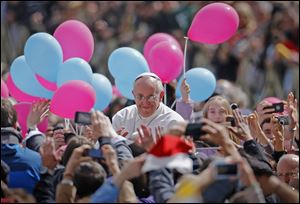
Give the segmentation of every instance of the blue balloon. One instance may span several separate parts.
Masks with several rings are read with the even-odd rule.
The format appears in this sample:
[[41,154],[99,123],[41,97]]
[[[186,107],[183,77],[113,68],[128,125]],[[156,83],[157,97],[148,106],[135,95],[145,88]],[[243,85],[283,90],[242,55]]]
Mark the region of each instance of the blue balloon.
[[72,58],[70,59],[69,59],[63,63],[57,75],[57,86],[59,87],[63,84],[69,81],[74,80],[81,80],[91,84],[93,76],[93,73],[91,68],[89,64],[84,60],[80,58]]
[[116,79],[120,79],[124,81],[126,78],[126,81],[134,81],[135,78],[140,74],[146,72],[150,72],[149,69],[147,62],[142,54],[138,51],[132,48],[128,47],[123,47],[115,50],[111,53],[108,60],[108,64],[109,70],[112,76]]
[[51,99],[54,93],[50,91],[42,86],[39,82],[35,76],[34,72],[31,69],[27,64],[24,56],[19,56],[21,57],[16,58],[13,62],[10,69],[11,76],[14,83],[19,89],[28,94],[34,96],[41,97],[49,99]]
[[52,82],[56,82],[58,70],[63,62],[63,54],[62,49],[60,45],[56,39],[51,35],[47,33],[40,32],[33,35],[28,39],[25,45],[24,53],[27,63],[33,71],[37,74],[41,76],[45,79]]
[[92,85],[96,93],[96,101],[94,107],[94,109],[102,111],[103,110],[108,106],[111,101],[113,96],[113,92],[111,83],[104,75],[100,74],[93,74]]
[[134,100],[134,97],[132,93],[133,88],[134,84],[133,82],[124,81],[117,79],[115,79],[115,84],[117,88],[123,96],[129,99]]
[[[192,68],[185,73],[186,80],[190,87],[190,97],[193,101],[198,102],[199,102],[203,101],[207,99],[214,93],[216,86],[216,79],[213,73],[207,69],[203,68]],[[181,98],[180,87],[183,79],[183,75],[178,82],[176,89],[176,93],[175,94],[177,98]]]

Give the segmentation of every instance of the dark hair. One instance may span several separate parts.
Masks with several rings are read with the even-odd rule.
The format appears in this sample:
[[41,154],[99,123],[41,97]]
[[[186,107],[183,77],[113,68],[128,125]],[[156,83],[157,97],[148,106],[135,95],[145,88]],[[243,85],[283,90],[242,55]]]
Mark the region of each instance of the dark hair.
[[244,149],[240,148],[238,151],[242,157],[246,159],[253,171],[256,177],[257,176],[269,176],[274,175],[271,165],[266,161],[258,159],[257,158],[253,156],[248,154]]
[[74,149],[83,145],[86,144],[91,145],[89,146],[93,147],[93,144],[86,138],[82,136],[75,136],[77,137],[73,137],[69,142],[63,155],[62,160],[62,165],[66,166],[68,161],[72,154]]
[[1,99],[1,128],[4,127],[14,127],[17,122],[17,113],[12,104],[8,99]]
[[106,178],[106,173],[103,167],[98,163],[93,161],[88,161],[90,162],[82,162],[75,170],[74,175],[74,179],[73,179],[75,187],[77,188],[77,196],[80,198],[91,195],[93,193],[102,185]]

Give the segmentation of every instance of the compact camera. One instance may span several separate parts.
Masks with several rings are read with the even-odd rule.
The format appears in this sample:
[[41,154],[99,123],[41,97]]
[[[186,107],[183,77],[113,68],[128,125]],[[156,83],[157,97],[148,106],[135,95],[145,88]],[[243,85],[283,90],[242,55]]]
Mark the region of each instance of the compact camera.
[[276,117],[279,123],[279,124],[284,125],[289,125],[289,116],[278,116]]

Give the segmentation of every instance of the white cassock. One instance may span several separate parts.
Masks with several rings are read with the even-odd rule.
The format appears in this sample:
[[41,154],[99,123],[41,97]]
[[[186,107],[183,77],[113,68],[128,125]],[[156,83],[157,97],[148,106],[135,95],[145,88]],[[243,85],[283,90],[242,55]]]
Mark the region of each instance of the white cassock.
[[143,117],[138,114],[137,106],[136,105],[132,105],[125,108],[119,111],[113,116],[112,120],[112,124],[115,130],[117,131],[121,129],[121,128],[125,128],[126,131],[128,131],[128,136],[127,134],[126,138],[132,138],[132,136],[136,134],[137,128],[141,126],[142,124],[150,128],[151,128],[152,134],[155,135],[155,127],[159,126],[163,128],[163,130],[167,130],[167,128],[171,127],[178,122],[184,122],[184,120],[181,115],[171,109],[162,103],[160,103],[160,105],[156,111],[155,110],[154,114],[146,118]]

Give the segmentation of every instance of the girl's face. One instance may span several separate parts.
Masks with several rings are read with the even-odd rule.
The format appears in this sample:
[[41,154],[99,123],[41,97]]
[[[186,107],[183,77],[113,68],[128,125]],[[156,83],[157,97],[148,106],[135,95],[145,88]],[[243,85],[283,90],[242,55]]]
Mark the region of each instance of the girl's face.
[[207,114],[207,118],[212,121],[216,123],[222,123],[226,122],[226,116],[228,115],[226,110],[224,106],[223,106],[221,101],[214,101],[216,102],[212,102],[209,106]]

